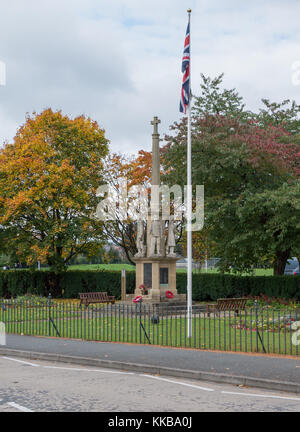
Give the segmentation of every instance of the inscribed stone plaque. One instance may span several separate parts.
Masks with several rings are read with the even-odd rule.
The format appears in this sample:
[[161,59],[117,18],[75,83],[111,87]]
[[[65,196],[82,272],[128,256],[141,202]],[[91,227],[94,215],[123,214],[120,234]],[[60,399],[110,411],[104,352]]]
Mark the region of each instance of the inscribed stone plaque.
[[160,284],[168,284],[168,268],[160,268]]
[[150,263],[144,263],[144,283],[145,287],[150,288],[152,288],[152,264]]

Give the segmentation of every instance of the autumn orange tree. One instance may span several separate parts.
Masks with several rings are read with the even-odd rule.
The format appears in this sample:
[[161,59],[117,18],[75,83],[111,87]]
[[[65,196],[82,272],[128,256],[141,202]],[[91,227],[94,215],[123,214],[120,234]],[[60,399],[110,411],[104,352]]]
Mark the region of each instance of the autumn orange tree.
[[108,144],[104,132],[95,121],[82,115],[72,119],[58,111],[54,112],[49,108],[39,114],[35,113],[27,116],[25,124],[19,128],[12,144],[6,144],[0,152],[0,214],[1,240],[6,250],[31,265],[39,261],[47,263],[56,274],[64,270],[68,262],[78,253],[94,254],[100,246],[103,236],[102,222],[94,218],[94,213],[98,200],[95,192],[102,181],[103,160],[108,152]]
[[[141,150],[137,156],[126,156],[119,154],[109,154],[105,161],[104,177],[106,182],[113,190],[117,195],[120,185],[120,179],[125,178],[127,182],[127,191],[133,186],[141,185],[149,189],[151,177],[151,153]],[[115,220],[107,221],[104,222],[104,232],[108,241],[112,241],[115,245],[120,246],[124,251],[128,261],[134,264],[132,258],[137,251],[136,244],[136,221],[131,220],[129,216],[124,219],[122,214],[116,207]]]
[[[107,184],[111,186],[117,196],[120,186],[120,179],[125,177],[127,185],[127,192],[133,186],[141,186],[148,191],[148,205],[150,209],[151,191],[152,161],[152,156],[151,152],[140,150],[137,156],[126,156],[119,154],[109,154],[105,162],[104,176]],[[116,220],[104,221],[104,231],[107,239],[123,249],[128,261],[134,264],[133,257],[137,251],[136,242],[136,220],[131,219],[130,214],[124,219],[122,212],[118,211],[118,205],[114,215]],[[175,225],[177,230],[176,242],[180,240],[182,233],[182,223],[176,221]],[[127,208],[129,209],[136,197],[128,197]],[[165,149],[161,148],[161,165],[163,160]],[[172,197],[169,211],[173,211]],[[167,174],[161,171],[161,174]]]

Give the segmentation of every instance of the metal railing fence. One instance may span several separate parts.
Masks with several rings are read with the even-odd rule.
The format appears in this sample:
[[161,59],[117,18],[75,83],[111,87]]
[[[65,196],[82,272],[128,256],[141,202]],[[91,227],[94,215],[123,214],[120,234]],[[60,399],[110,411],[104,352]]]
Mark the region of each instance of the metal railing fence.
[[70,301],[56,301],[51,299],[39,300],[8,300],[0,299],[0,322],[4,322],[6,334],[14,334],[38,336],[49,336],[78,339],[93,341],[124,342],[175,347],[188,347],[200,349],[245,352],[262,352],[297,356],[299,352],[298,347],[300,343],[300,311],[286,308],[277,309],[255,305],[237,313],[233,311],[213,312],[207,313],[204,305],[197,305],[193,306],[192,323],[192,338],[187,338],[187,314],[184,306],[179,307],[168,304],[158,306],[147,304],[94,304],[86,307]]

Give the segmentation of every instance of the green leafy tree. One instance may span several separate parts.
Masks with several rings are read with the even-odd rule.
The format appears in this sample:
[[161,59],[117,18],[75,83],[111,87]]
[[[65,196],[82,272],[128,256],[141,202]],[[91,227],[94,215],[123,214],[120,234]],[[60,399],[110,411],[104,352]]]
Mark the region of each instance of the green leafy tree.
[[271,125],[284,127],[291,135],[300,135],[300,120],[299,116],[300,112],[300,106],[294,101],[288,99],[283,101],[279,103],[275,102],[271,102],[267,99],[262,99],[263,106],[264,107],[260,109],[258,114],[254,114],[253,117],[261,127],[267,127]]
[[192,109],[195,117],[203,117],[209,115],[215,115],[238,118],[241,122],[247,120],[251,115],[251,113],[245,110],[245,105],[242,98],[235,89],[221,89],[224,74],[223,73],[213,79],[202,74],[201,75],[202,81],[200,85],[201,93],[198,97],[193,98],[194,103]]
[[[282,124],[276,124],[266,120],[266,113],[257,115],[245,111],[241,99],[235,90],[227,91],[220,90],[222,75],[214,80],[203,77],[202,93],[200,97],[194,97],[195,102],[192,119],[192,176],[193,184],[205,184],[205,223],[212,240],[215,244],[216,253],[221,257],[220,265],[223,270],[250,271],[252,266],[267,258],[273,262],[275,274],[282,274],[287,258],[296,253],[299,243],[299,226],[295,221],[299,219],[299,141],[297,133],[293,135],[283,126],[287,123],[290,127],[295,118],[287,114],[285,123],[282,119]],[[186,178],[186,118],[171,126],[172,135],[165,137],[168,143],[164,161],[167,174],[164,180],[171,184],[177,183],[183,185]],[[288,211],[284,211],[286,204]]]

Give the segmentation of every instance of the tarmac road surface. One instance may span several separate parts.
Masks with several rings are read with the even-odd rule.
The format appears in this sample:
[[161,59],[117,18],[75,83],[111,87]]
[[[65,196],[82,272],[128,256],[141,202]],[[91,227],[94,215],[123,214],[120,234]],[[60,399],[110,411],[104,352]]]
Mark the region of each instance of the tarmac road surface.
[[106,412],[209,412],[300,412],[300,396],[292,394],[221,384],[210,383],[184,379],[166,377],[140,373],[80,366],[75,367],[67,364],[41,361],[32,361],[0,355],[0,412],[83,412],[87,411]]
[[291,358],[284,356],[279,357],[248,354],[244,354],[194,349],[180,349],[147,345],[104,342],[96,342],[55,338],[37,337],[14,335],[8,334],[6,340],[6,346],[0,347],[0,356],[2,347],[25,351],[57,354],[133,363],[144,364],[188,370],[218,373],[224,373],[228,375],[267,379],[300,384],[300,356],[295,356]]

